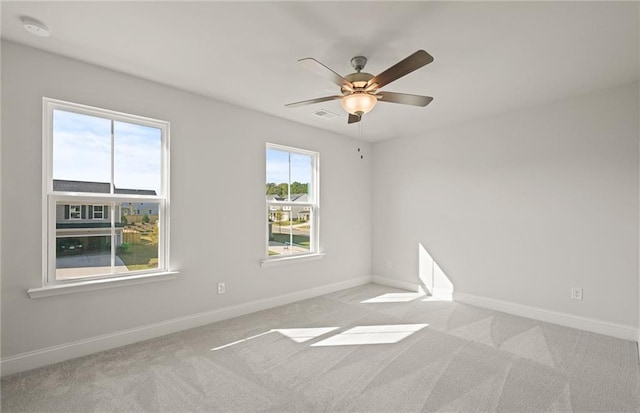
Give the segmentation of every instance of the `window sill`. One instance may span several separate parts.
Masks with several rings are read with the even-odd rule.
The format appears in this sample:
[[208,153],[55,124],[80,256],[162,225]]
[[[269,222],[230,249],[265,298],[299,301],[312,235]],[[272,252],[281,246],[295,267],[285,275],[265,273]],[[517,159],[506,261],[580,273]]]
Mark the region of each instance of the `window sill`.
[[30,298],[34,299],[67,294],[110,288],[154,282],[175,279],[178,273],[177,271],[162,272],[147,274],[143,274],[135,276],[99,279],[95,280],[87,280],[80,282],[68,283],[51,285],[38,288],[27,289],[27,292]]
[[262,259],[259,264],[263,267],[269,266],[280,265],[291,263],[295,263],[314,260],[318,260],[323,259],[326,253],[316,253],[312,254],[308,254],[295,256],[286,257],[270,258]]

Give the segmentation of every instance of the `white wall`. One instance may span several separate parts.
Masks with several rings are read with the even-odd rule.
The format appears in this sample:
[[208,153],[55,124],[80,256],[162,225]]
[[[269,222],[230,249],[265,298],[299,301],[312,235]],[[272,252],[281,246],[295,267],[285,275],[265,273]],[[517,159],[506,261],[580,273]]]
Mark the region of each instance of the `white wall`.
[[[451,281],[457,292],[633,327],[634,335],[638,324],[638,183],[638,85],[634,84],[435,131],[421,136],[381,142],[374,145],[374,225],[373,272],[377,275],[408,282],[418,282],[418,246],[420,242]],[[584,301],[570,300],[570,291],[573,286],[584,288]],[[390,259],[393,268],[386,268]]]
[[[639,311],[638,316],[638,322],[639,320],[638,329],[638,338],[637,338],[639,349],[638,355],[640,359],[640,270],[639,272],[639,283],[638,281],[639,288],[638,311]],[[640,22],[640,3],[639,4],[638,2],[637,7],[638,18]],[[638,85],[638,94],[640,97],[640,82]],[[638,44],[638,50],[640,56],[640,41]],[[640,269],[640,249],[639,251],[639,271]],[[640,116],[638,119],[639,125],[638,127],[640,131]],[[640,233],[640,226],[639,228],[639,235]],[[640,138],[640,133],[639,135],[639,140]],[[639,249],[640,247],[640,242],[639,244]],[[640,225],[640,221],[639,219],[639,223]],[[640,146],[639,149],[640,151]]]
[[[3,41],[2,46],[2,292],[2,358],[25,352],[187,315],[240,304],[370,275],[371,255],[371,161],[368,156],[361,160],[357,148],[369,155],[370,144],[257,113],[126,75]],[[171,121],[171,267],[181,272],[176,280],[30,300],[26,292],[28,288],[41,286],[41,160],[42,96]],[[321,172],[321,249],[328,253],[325,259],[261,269],[258,262],[264,255],[265,223],[265,142],[294,146],[320,152]],[[216,284],[225,281],[227,294],[217,295]]]
[[[453,283],[456,291],[638,327],[639,256],[638,85],[623,87],[453,127],[412,138],[393,140],[372,145],[194,95],[161,85],[3,41],[2,46],[2,131],[1,182],[2,358],[200,312],[218,309],[352,279],[372,273],[401,281],[418,282],[419,242]],[[31,300],[25,291],[41,284],[41,100],[44,96],[167,120],[172,122],[172,267],[181,271],[177,280]],[[264,142],[295,146],[321,152],[321,244],[328,255],[324,260],[266,268],[257,265],[264,252]],[[584,302],[568,299],[571,286],[584,287]],[[227,283],[226,295],[216,295],[216,283]],[[232,208],[238,220],[214,220],[210,217],[226,217]],[[210,205],[207,211],[193,211],[193,206]],[[362,148],[366,159],[361,160],[357,148]]]

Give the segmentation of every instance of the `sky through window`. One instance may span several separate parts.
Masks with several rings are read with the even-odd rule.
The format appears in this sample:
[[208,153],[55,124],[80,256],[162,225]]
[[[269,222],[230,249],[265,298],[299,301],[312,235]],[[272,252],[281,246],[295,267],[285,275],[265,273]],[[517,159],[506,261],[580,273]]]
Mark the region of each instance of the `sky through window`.
[[[53,179],[109,183],[111,179],[111,121],[107,119],[54,109],[53,118]],[[114,121],[114,181],[116,188],[131,189],[153,190],[160,195],[161,157],[162,133],[160,129],[130,123]]]

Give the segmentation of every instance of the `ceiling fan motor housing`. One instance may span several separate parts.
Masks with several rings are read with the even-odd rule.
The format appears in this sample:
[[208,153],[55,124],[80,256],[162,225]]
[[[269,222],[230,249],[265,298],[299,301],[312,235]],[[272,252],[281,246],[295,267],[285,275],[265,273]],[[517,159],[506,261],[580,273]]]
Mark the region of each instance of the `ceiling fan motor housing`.
[[[344,78],[353,84],[356,90],[365,88],[368,81],[374,77],[372,74],[363,72],[357,72],[344,76]],[[346,88],[341,88],[342,93],[349,92],[351,92],[345,89]]]

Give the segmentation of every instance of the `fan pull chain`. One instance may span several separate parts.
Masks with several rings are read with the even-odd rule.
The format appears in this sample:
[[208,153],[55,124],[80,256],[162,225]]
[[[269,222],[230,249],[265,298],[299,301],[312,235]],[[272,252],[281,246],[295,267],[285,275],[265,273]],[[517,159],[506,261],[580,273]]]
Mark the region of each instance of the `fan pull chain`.
[[[362,142],[363,138],[363,124],[362,120],[358,123],[359,125],[359,131],[360,139]],[[363,154],[360,154],[360,158],[361,160],[365,158],[364,157]],[[360,152],[360,148],[358,148],[358,152]]]

